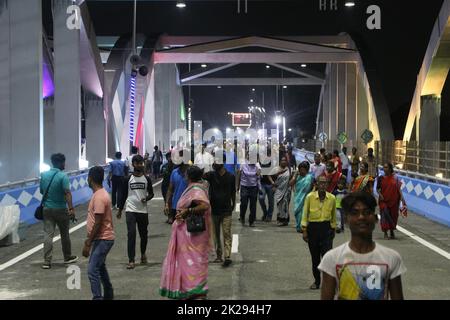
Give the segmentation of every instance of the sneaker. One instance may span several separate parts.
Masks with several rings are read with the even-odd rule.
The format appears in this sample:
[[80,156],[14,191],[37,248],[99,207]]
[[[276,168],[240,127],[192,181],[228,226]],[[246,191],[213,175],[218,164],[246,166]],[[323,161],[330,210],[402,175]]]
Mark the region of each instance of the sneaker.
[[51,269],[51,264],[49,263],[45,263],[40,267],[43,269]]
[[312,290],[316,290],[320,289],[320,285],[319,285],[315,283],[314,283],[308,288]]
[[231,259],[225,259],[225,261],[224,261],[222,266],[225,267],[227,267],[231,265],[232,261]]
[[77,260],[78,262],[78,257],[76,256],[71,256],[70,258],[64,261],[64,264],[68,264],[75,263]]

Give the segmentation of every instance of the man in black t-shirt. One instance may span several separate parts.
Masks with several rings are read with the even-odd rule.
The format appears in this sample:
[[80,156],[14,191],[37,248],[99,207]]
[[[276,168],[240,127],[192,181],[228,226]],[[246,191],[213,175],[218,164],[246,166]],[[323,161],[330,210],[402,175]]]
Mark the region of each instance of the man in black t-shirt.
[[[209,193],[212,212],[212,217],[215,239],[215,243],[217,258],[214,262],[219,263],[223,262],[223,266],[226,267],[230,265],[232,261],[231,258],[232,236],[231,232],[232,216],[232,212],[234,211],[236,200],[236,193],[235,176],[230,173],[225,169],[223,164],[214,163],[213,166],[214,171],[206,173],[204,177],[210,184],[210,188]],[[222,228],[224,243],[224,254],[225,262],[222,258],[222,245],[220,239],[220,230]]]

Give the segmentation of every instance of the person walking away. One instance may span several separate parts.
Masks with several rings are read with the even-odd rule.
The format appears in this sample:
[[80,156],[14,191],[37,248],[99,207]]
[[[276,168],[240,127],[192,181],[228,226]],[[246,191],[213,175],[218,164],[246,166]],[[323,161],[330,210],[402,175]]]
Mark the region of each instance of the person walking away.
[[368,173],[368,169],[369,167],[368,163],[363,161],[360,165],[360,175],[355,178],[352,183],[351,190],[351,192],[362,191],[366,192],[371,194],[373,191],[374,180],[372,176]]
[[376,158],[373,153],[374,152],[373,148],[368,148],[368,154],[363,157],[363,162],[366,162],[368,165],[368,173],[372,178],[376,178],[378,175],[378,165],[376,159]]
[[310,287],[312,290],[320,288],[321,280],[320,272],[318,269],[321,259],[333,246],[333,240],[335,236],[336,222],[336,201],[334,196],[326,191],[327,187],[327,180],[324,176],[320,176],[317,185],[318,191],[312,192],[306,197],[302,219],[303,239],[308,245],[312,260],[312,270],[315,281]]
[[161,151],[159,150],[158,146],[155,146],[154,149],[153,155],[151,160],[152,160],[153,175],[155,180],[156,180],[159,178],[160,172],[160,168],[163,161],[163,155]]
[[[87,226],[87,238],[84,243],[82,255],[87,258],[89,257],[88,270],[88,275],[94,300],[114,300],[114,292],[106,266],[106,262],[107,256],[114,244],[115,236],[112,215],[112,206],[110,197],[108,193],[103,187],[104,168],[97,166],[89,169],[88,180],[89,187],[94,191],[88,207]],[[102,285],[103,287],[103,295],[102,292]]]
[[346,176],[342,175],[339,180],[337,187],[334,191],[333,194],[335,196],[336,200],[336,218],[337,224],[336,233],[344,232],[345,227],[344,216],[342,209],[342,205],[341,204],[342,200],[348,193],[346,180],[347,180]]
[[144,160],[142,156],[137,155],[131,160],[135,171],[124,182],[122,189],[121,200],[119,204],[119,211],[116,218],[121,219],[123,210],[125,207],[127,230],[127,248],[129,262],[126,269],[135,269],[136,236],[136,226],[138,230],[140,238],[141,260],[141,264],[147,264],[146,252],[148,240],[148,226],[149,222],[147,204],[154,196],[151,178],[144,174]]
[[[385,239],[395,239],[394,229],[396,230],[399,215],[400,201],[406,207],[406,203],[401,192],[401,183],[398,178],[394,173],[392,163],[386,163],[383,167],[385,175],[378,177],[377,186],[377,190],[379,197],[379,204],[381,219],[380,223]],[[390,232],[388,237],[388,231]]]
[[[228,266],[232,263],[231,257],[232,239],[231,227],[232,225],[232,213],[234,210],[236,202],[236,189],[235,176],[231,174],[225,169],[223,164],[214,163],[213,165],[214,171],[206,173],[204,177],[209,183],[209,192],[212,215],[212,219],[215,243],[216,253],[217,257],[214,263],[223,263],[224,268]],[[224,247],[223,245],[224,251],[222,251],[221,236],[221,230],[222,228]],[[221,257],[224,252],[224,259]]]
[[[273,189],[275,183],[270,175],[262,175],[260,182],[261,186],[258,193],[259,201],[263,214],[262,221],[271,222],[273,214],[274,208],[274,193]],[[272,167],[270,162],[266,164],[260,164],[262,169]],[[268,207],[267,209],[266,202],[266,195],[268,199]]]
[[245,225],[245,217],[248,205],[249,201],[250,203],[249,227],[254,227],[254,223],[256,219],[256,206],[258,194],[260,183],[260,174],[261,172],[259,164],[252,164],[246,163],[240,166],[237,179],[238,183],[237,191],[240,192],[240,221],[242,225]]
[[395,251],[373,241],[373,232],[378,219],[375,212],[376,200],[372,195],[362,191],[358,191],[347,196],[341,201],[347,223],[351,233],[351,240],[326,253],[318,267],[322,274],[323,281],[321,295],[321,300],[331,300],[336,298],[340,300],[389,300],[404,300],[401,277],[406,271],[401,256]]
[[109,178],[108,182],[112,183],[112,204],[113,208],[117,206],[118,201],[119,189],[121,185],[126,174],[126,167],[125,162],[121,160],[122,154],[121,152],[116,152],[115,156],[115,160],[109,163],[110,167]]
[[[187,171],[188,181],[188,186],[179,199],[177,209],[176,220],[172,225],[171,235],[166,256],[163,263],[160,285],[160,295],[172,299],[206,299],[208,292],[208,254],[211,248],[211,209],[208,197],[208,191],[202,182],[203,170],[195,166],[191,166]],[[185,220],[190,215],[203,215],[205,222],[205,231],[197,233],[189,233],[187,227]]]
[[303,231],[301,225],[304,204],[306,197],[311,191],[313,187],[314,179],[312,175],[308,174],[310,166],[308,161],[304,161],[298,166],[298,170],[293,177],[289,185],[294,188],[294,213],[296,220],[296,228],[297,232],[302,233]]
[[162,166],[161,171],[163,179],[162,178],[161,189],[164,201],[166,202],[167,198],[167,194],[170,183],[170,177],[172,173],[175,168],[175,166],[172,160],[171,156],[171,152],[167,152],[166,154],[166,158],[167,162]]
[[290,178],[291,180],[291,171],[288,162],[287,157],[282,157],[280,160],[280,167],[276,168],[276,172],[272,178],[276,180],[274,185],[275,189],[274,195],[278,210],[277,221],[278,219],[278,226],[288,226],[290,218],[289,213],[289,207],[291,195]]
[[[188,185],[187,172],[189,165],[182,162],[178,167],[174,169],[170,177],[170,181],[169,186],[166,197],[165,204],[164,212],[169,217],[167,223],[172,224],[176,216],[176,212],[177,204],[182,194]],[[185,151],[181,151],[179,156],[183,157],[182,153]],[[174,155],[172,153],[172,161]]]
[[44,242],[44,262],[42,266],[43,269],[50,269],[51,267],[53,248],[53,241],[56,225],[60,232],[62,249],[64,258],[64,264],[69,264],[77,261],[78,257],[72,254],[71,243],[69,231],[70,220],[75,220],[75,212],[72,201],[72,195],[70,189],[69,177],[64,173],[66,157],[62,154],[58,153],[51,156],[51,160],[53,167],[51,170],[42,173],[40,179],[40,192],[43,196],[47,192],[47,196],[43,204]]

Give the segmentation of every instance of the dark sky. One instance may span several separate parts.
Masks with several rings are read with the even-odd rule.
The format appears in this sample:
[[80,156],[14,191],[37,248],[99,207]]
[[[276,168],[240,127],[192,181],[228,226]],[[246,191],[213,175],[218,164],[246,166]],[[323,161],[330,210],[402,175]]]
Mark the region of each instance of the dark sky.
[[[386,101],[392,116],[392,120],[396,136],[401,137],[415,86],[416,79],[436,18],[443,0],[414,1],[404,0],[357,0],[357,6],[350,9],[343,6],[345,0],[338,0],[339,11],[319,12],[319,0],[275,1],[249,1],[247,14],[243,13],[243,3],[240,15],[237,11],[237,0],[233,1],[186,1],[188,6],[181,10],[175,7],[175,1],[139,1],[137,32],[156,36],[163,33],[174,35],[225,35],[234,36],[257,35],[334,35],[344,32],[349,33],[356,42],[364,60],[366,70],[371,78],[377,79],[383,90]],[[250,88],[224,87],[220,90],[214,87],[192,87],[191,93],[196,109],[194,116],[213,125],[226,126],[226,111],[246,110],[250,96]],[[115,36],[131,32],[132,12],[132,1],[111,1],[87,0],[97,36]],[[288,126],[300,126],[313,133],[320,88],[308,87],[291,87],[285,90],[285,108],[292,114]],[[372,4],[380,5],[382,12],[382,30],[370,31],[366,28],[366,8]],[[266,87],[266,105],[275,104],[274,87]]]

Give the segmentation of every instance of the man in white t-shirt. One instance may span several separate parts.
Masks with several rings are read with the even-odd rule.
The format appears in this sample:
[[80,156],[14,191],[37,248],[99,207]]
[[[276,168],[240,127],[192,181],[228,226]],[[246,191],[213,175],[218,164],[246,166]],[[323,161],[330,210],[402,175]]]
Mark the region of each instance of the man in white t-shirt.
[[339,154],[342,164],[342,174],[348,177],[348,171],[350,164],[349,159],[347,155],[347,148],[345,147],[344,146]]
[[326,166],[321,161],[321,155],[318,153],[314,155],[314,163],[311,165],[310,170],[315,180],[317,181],[318,177],[324,174],[326,170]]
[[121,188],[119,200],[119,211],[116,218],[120,219],[124,208],[125,208],[126,216],[128,244],[128,255],[129,261],[127,269],[135,269],[136,226],[138,229],[141,241],[141,264],[147,264],[146,250],[148,239],[148,227],[149,221],[148,217],[147,204],[154,196],[151,179],[144,175],[145,166],[143,157],[139,155],[133,156],[132,164],[134,168],[134,172],[125,180]]
[[127,176],[129,172],[129,174],[132,174],[134,171],[133,162],[132,160],[134,156],[138,155],[139,150],[138,147],[134,146],[132,146],[131,149],[131,155],[126,157],[125,162],[127,169]]
[[199,168],[204,170],[204,174],[208,172],[213,171],[212,165],[214,164],[214,158],[210,153],[205,150],[207,145],[206,146],[206,143],[202,145],[202,149],[201,152],[197,153],[194,160],[194,164],[199,167]]
[[375,212],[376,201],[373,195],[363,192],[356,192],[349,195],[342,200],[342,205],[347,223],[351,232],[351,240],[344,244],[326,253],[318,268],[322,273],[322,284],[321,299],[326,300],[338,299],[351,300],[385,300],[390,298],[394,300],[403,300],[403,294],[401,277],[406,271],[401,256],[395,251],[374,242],[372,238],[372,234],[378,219]]

